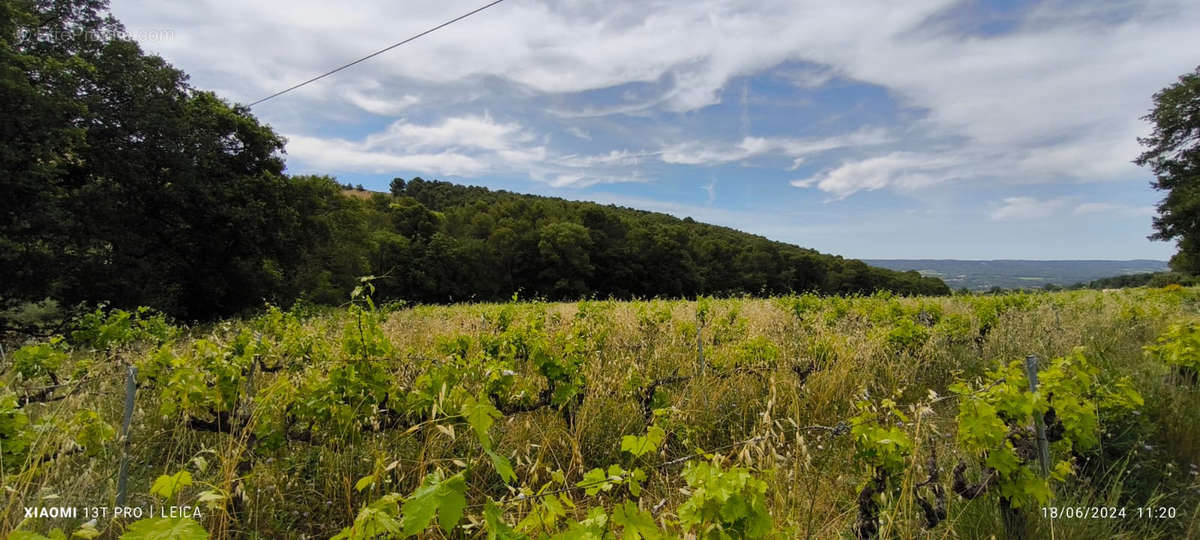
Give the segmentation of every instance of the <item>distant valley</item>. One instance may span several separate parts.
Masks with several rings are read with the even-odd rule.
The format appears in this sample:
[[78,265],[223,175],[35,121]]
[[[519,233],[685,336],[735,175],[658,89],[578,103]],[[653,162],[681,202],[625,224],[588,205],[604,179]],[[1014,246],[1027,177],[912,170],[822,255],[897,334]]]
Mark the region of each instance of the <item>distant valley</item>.
[[1138,259],[1134,260],[972,260],[930,259],[862,259],[869,265],[902,271],[915,270],[925,276],[938,277],[953,289],[987,290],[993,287],[1010,288],[1040,288],[1048,284],[1065,286],[1107,277],[1129,274],[1166,271],[1167,261]]

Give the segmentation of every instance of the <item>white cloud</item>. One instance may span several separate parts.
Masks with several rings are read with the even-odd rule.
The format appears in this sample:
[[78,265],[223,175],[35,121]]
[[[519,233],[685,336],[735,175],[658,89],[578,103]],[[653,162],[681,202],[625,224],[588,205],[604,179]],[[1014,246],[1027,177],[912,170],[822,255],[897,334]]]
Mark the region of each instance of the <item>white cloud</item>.
[[1030,220],[1050,217],[1063,207],[1066,201],[1060,198],[1047,200],[1040,200],[1032,197],[1019,196],[1003,198],[1001,205],[990,213],[990,218],[997,221],[1016,220]]
[[363,145],[368,148],[407,150],[430,148],[463,147],[497,151],[511,149],[515,144],[528,142],[534,137],[522,131],[520,125],[514,122],[504,123],[496,122],[489,115],[446,118],[438,124],[424,125],[409,123],[402,119],[392,123],[385,131],[369,135]]
[[[584,107],[570,116],[647,115],[692,111],[717,103],[731,80],[787,65],[779,74],[801,89],[827,84],[834,77],[882,86],[904,107],[924,114],[911,128],[909,140],[845,162],[807,182],[842,198],[860,189],[911,188],[957,178],[1020,183],[1127,179],[1140,174],[1128,161],[1138,152],[1135,137],[1147,129],[1139,118],[1148,107],[1150,95],[1196,65],[1195,52],[1200,46],[1200,3],[1181,0],[1152,0],[1083,8],[1069,0],[1047,0],[1021,15],[1009,33],[969,35],[944,20],[951,9],[971,14],[955,0],[841,2],[778,0],[698,0],[691,2],[526,1],[503,4],[255,109],[269,120],[294,124],[309,111],[325,111],[346,102],[373,114],[393,115],[446,97],[443,88],[475,88],[464,100],[485,99],[499,80],[544,109],[561,109],[557,97],[641,82],[653,88],[631,103]],[[314,0],[198,0],[181,13],[177,6],[149,0],[114,0],[114,11],[135,35],[140,29],[170,29],[172,37],[145,43],[190,73],[198,86],[223,89],[231,98],[249,102],[477,7],[466,0],[363,4],[352,10]],[[777,153],[798,159],[821,149],[787,146],[778,138],[745,137],[733,143],[669,142],[663,150],[664,162],[689,165],[724,163]],[[458,146],[437,148],[430,142],[426,156],[454,155]],[[863,171],[869,178],[850,178],[852,171]],[[940,142],[935,153],[928,140]]]
[[644,158],[653,157],[653,153],[640,153],[623,150],[614,150],[605,154],[589,155],[568,154],[552,158],[553,163],[569,167],[577,168],[638,166]]
[[702,190],[706,192],[707,196],[706,205],[708,206],[712,206],[716,199],[716,186],[717,182],[716,178],[712,178],[709,183],[701,187]]
[[361,92],[350,92],[346,94],[346,99],[356,106],[370,113],[383,116],[390,116],[395,115],[416,104],[420,101],[420,97],[409,94],[396,99],[391,99],[380,97],[374,97]]
[[891,186],[907,189],[913,189],[933,185],[956,177],[956,168],[963,164],[954,157],[904,152],[894,152],[886,155],[847,162],[809,178],[790,181],[792,186],[803,188],[814,187],[832,194],[837,198],[844,198],[859,191],[871,191]]
[[[663,107],[684,112],[718,102],[720,91],[732,77],[756,73],[789,60],[813,60],[844,55],[847,43],[871,36],[869,46],[886,45],[944,6],[945,0],[911,2],[898,6],[883,0],[859,4],[831,6],[821,2],[732,2],[712,0],[684,3],[648,3],[546,2],[504,3],[300,91],[309,95],[364,79],[385,80],[401,77],[444,84],[474,76],[499,76],[544,93],[568,93],[612,87],[632,82],[668,81]],[[184,66],[206,66],[213,76],[237,82],[234,87],[245,101],[284,87],[430,27],[476,6],[466,2],[425,1],[357,6],[355,10],[338,9],[325,2],[203,0],[191,3],[187,15],[150,0],[115,0],[114,11],[130,28],[171,28],[179,38],[146,44]],[[862,32],[862,21],[875,19],[871,33]]]
[[1157,213],[1156,209],[1152,206],[1132,206],[1121,204],[1098,202],[1082,203],[1074,207],[1071,214],[1078,215],[1099,215],[1115,217],[1133,217],[1152,216]]
[[767,154],[778,154],[792,158],[795,165],[799,164],[806,156],[840,148],[877,145],[882,144],[891,140],[885,130],[878,128],[864,128],[852,133],[821,138],[745,137],[734,145],[711,141],[692,141],[666,146],[661,152],[661,158],[665,163],[696,165],[713,165],[743,160]]
[[647,181],[636,168],[643,154],[617,150],[597,155],[554,155],[527,129],[515,122],[500,122],[485,114],[446,118],[435,124],[417,124],[398,119],[385,129],[356,141],[339,138],[322,138],[296,134],[288,135],[288,152],[300,165],[291,167],[302,172],[348,171],[381,174],[412,170],[430,174],[468,177],[499,173],[522,173],[555,187],[581,187],[604,183]]
[[1072,213],[1076,215],[1096,214],[1097,213],[1105,214],[1125,208],[1124,206],[1110,203],[1091,202],[1089,203],[1083,203],[1078,205],[1073,209]]
[[303,164],[302,168],[316,173],[330,170],[363,172],[378,174],[390,173],[399,170],[417,170],[446,175],[473,176],[490,170],[487,164],[476,157],[454,152],[422,153],[406,152],[396,152],[368,149],[364,144],[338,139],[325,139],[291,134],[288,145],[289,153]]
[[836,74],[830,66],[804,66],[802,67],[794,67],[777,70],[776,75],[782,78],[798,88],[805,89],[819,88],[833,79]]

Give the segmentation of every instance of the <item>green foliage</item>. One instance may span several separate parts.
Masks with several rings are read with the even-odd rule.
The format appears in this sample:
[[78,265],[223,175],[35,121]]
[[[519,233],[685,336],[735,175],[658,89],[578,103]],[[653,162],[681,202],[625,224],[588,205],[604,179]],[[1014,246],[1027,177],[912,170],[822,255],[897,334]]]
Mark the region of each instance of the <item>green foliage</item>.
[[[977,360],[975,347],[956,347],[953,367],[936,364],[943,337],[975,337],[974,309],[996,316],[1046,302],[1104,314],[1103,334],[1138,320],[1137,340],[1180,306],[1189,291],[1132,291],[1127,299],[1083,291],[1045,299],[902,299],[889,294],[825,299],[806,309],[798,334],[788,299],[774,302],[786,310],[760,309],[766,302],[708,299],[699,304],[705,317],[706,357],[735,369],[698,378],[676,375],[694,366],[695,324],[684,342],[671,313],[692,313],[684,302],[656,301],[616,307],[608,301],[587,301],[574,307],[537,302],[447,308],[420,306],[390,318],[370,297],[375,281],[367,280],[349,305],[318,319],[271,307],[261,316],[215,325],[208,334],[150,349],[71,351],[64,365],[95,358],[137,355],[142,388],[134,444],[184,446],[144,463],[178,472],[155,479],[150,491],[159,499],[187,499],[217,515],[211,521],[149,520],[130,526],[129,534],[193,534],[200,525],[267,536],[326,534],[334,521],[342,538],[413,537],[563,538],[723,538],[798,537],[811,518],[810,536],[845,534],[854,483],[873,498],[875,520],[896,536],[916,535],[916,521],[880,514],[879,509],[911,512],[913,499],[948,483],[919,483],[913,425],[938,433],[947,426],[942,408],[901,407],[893,383],[927,385],[926,365],[950,373]],[[1104,347],[1104,357],[1076,352],[1051,361],[1041,373],[1041,393],[1029,394],[1020,363],[998,368],[980,380],[955,386],[958,402],[935,400],[957,410],[959,450],[943,451],[948,440],[933,435],[922,456],[969,456],[1001,479],[987,491],[1026,506],[1068,489],[1091,495],[1117,481],[1097,469],[1157,466],[1147,438],[1114,451],[1114,433],[1146,406],[1134,382],[1184,395],[1187,389],[1159,383],[1160,366],[1124,362],[1142,342],[1083,337]],[[110,448],[116,432],[102,417],[119,412],[119,387],[53,406],[19,406],[20,396],[8,390],[0,399],[0,435],[6,470],[37,478],[48,458],[74,465]],[[1044,481],[1029,461],[1027,431],[1036,412],[1045,413],[1062,438],[1053,444],[1052,479]],[[840,426],[814,444],[804,425],[845,418],[849,390],[858,384],[890,394],[855,406],[847,440]],[[876,357],[910,345],[893,339],[889,331],[909,325],[928,333],[911,348],[913,365],[897,362],[878,374]],[[202,454],[231,449],[239,467],[233,487],[210,486],[234,461],[193,460],[188,472],[173,468],[199,447]],[[831,466],[842,477],[812,480],[814,508],[808,518],[784,490]],[[1171,328],[1146,354],[1166,362],[1168,347],[1190,348],[1194,328]],[[247,514],[233,515],[232,504],[241,493],[295,492],[293,507],[260,498]],[[744,414],[748,432],[710,434],[721,426],[706,418]],[[943,535],[971,536],[970,514],[957,514]],[[168,440],[152,433],[181,435],[188,427],[211,432]],[[819,371],[804,382],[794,377],[806,363]],[[687,465],[680,478],[674,472],[691,458],[715,460]],[[587,447],[597,440],[609,445],[607,455]],[[31,459],[22,439],[44,452]],[[1096,366],[1125,367],[1125,378]],[[1034,342],[994,343],[1014,350]],[[780,467],[763,475],[748,465]],[[831,312],[834,329],[821,327]],[[653,381],[658,392],[643,396]]]
[[394,493],[385,495],[362,509],[356,517],[353,524],[334,536],[333,540],[363,540],[381,537],[394,538],[405,538],[422,534],[433,522],[435,517],[442,530],[449,533],[461,519],[466,505],[466,482],[462,472],[446,478],[439,470],[426,476],[419,487],[406,498]]
[[[246,375],[255,358],[253,346],[240,347],[236,345],[226,348],[212,341],[201,339],[193,342],[192,347],[182,355],[175,355],[168,346],[163,346],[143,361],[139,367],[141,373],[160,387],[160,412],[167,416],[180,416],[212,420],[215,416],[233,411],[237,404]],[[244,334],[242,339],[249,340],[248,334]]]
[[564,336],[556,336],[559,348],[557,352],[544,348],[534,348],[531,352],[531,359],[537,370],[546,380],[551,393],[550,404],[558,408],[573,408],[582,397],[587,381],[583,368],[589,357],[597,352],[598,348],[594,336],[583,326],[575,325],[570,333]]
[[464,399],[460,409],[467,422],[475,433],[481,445],[496,471],[507,484],[516,480],[516,476],[511,464],[507,458],[493,450],[489,431],[495,420],[502,416],[490,399],[484,398],[477,399],[469,396]]
[[771,532],[773,522],[766,508],[766,482],[755,478],[749,469],[738,467],[723,468],[715,464],[700,462],[689,464],[682,473],[692,494],[678,509],[680,524],[688,531],[695,531],[699,539],[763,538]]
[[902,316],[886,331],[885,342],[890,349],[898,353],[916,354],[929,338],[930,332],[928,328],[918,324],[910,318]]
[[385,495],[359,511],[352,525],[344,529],[330,540],[368,540],[382,537],[387,538],[403,537],[403,528],[399,519],[399,509],[398,504],[403,498],[398,494],[393,493]]
[[193,519],[181,517],[161,517],[144,519],[132,523],[120,537],[121,540],[205,540],[210,537],[203,527]]
[[[1050,496],[1050,480],[1062,481],[1072,469],[1070,454],[1093,450],[1100,444],[1102,412],[1119,413],[1143,406],[1142,398],[1130,385],[1127,379],[1105,380],[1100,370],[1087,357],[1080,347],[1070,354],[1053,360],[1039,374],[1038,393],[1030,393],[1023,360],[992,371],[974,388],[958,382],[950,388],[959,395],[958,442],[969,453],[979,457],[983,465],[997,473],[1000,494],[1010,500],[1014,507],[1045,503]],[[1033,445],[1029,426],[1033,426],[1035,412],[1041,414],[1051,413],[1062,424],[1063,438],[1053,446],[1060,459],[1051,467],[1055,473],[1050,479],[1043,479],[1032,469],[1016,445]]]
[[[121,540],[201,540],[209,537],[208,533],[200,524],[190,517],[149,517],[131,523],[120,537]],[[161,475],[153,482],[149,494],[161,497],[173,503],[179,500],[180,490],[193,484],[191,473],[182,470],[172,475]]]
[[1163,287],[1170,284],[1176,284],[1186,286],[1196,285],[1197,281],[1196,276],[1174,271],[1166,271],[1162,272],[1127,274],[1094,280],[1085,284],[1081,283],[1077,284],[1073,287],[1086,287],[1092,289],[1114,289],[1145,286],[1152,287]]
[[773,366],[780,358],[779,348],[764,336],[757,336],[747,340],[743,340],[734,347],[723,348],[716,353],[712,362],[716,367],[730,369],[748,366]]
[[613,509],[611,520],[613,524],[622,528],[621,539],[626,540],[636,540],[640,539],[655,540],[665,537],[659,529],[653,517],[649,512],[639,509],[636,503],[627,500]]
[[424,533],[436,516],[440,527],[448,534],[462,518],[462,513],[467,504],[467,482],[462,472],[444,479],[441,471],[425,475],[420,487],[406,498],[396,493],[389,493],[359,511],[352,524],[334,536],[334,540],[355,540],[380,538],[404,538]]
[[501,509],[493,501],[489,499],[485,505],[484,513],[485,521],[485,528],[488,540],[528,540],[527,536],[516,531],[507,523],[504,521]]
[[18,407],[18,400],[16,395],[10,391],[0,391],[0,455],[3,459],[5,470],[18,470],[24,465],[25,457],[35,436],[30,427],[30,421],[25,411]]
[[1134,162],[1148,167],[1155,173],[1154,189],[1168,192],[1157,208],[1158,213],[1153,222],[1155,233],[1151,238],[1161,240],[1176,240],[1180,251],[1171,260],[1172,270],[1193,274],[1200,269],[1200,223],[1197,219],[1197,203],[1199,195],[1195,186],[1195,179],[1200,173],[1200,140],[1195,136],[1200,127],[1200,66],[1193,71],[1181,75],[1177,82],[1153,94],[1154,107],[1143,119],[1151,123],[1153,129],[1151,135],[1137,140],[1145,149]]
[[1158,337],[1154,345],[1144,347],[1145,354],[1149,358],[1157,360],[1167,365],[1187,369],[1194,373],[1200,373],[1200,324],[1190,321],[1181,323],[1172,324],[1165,332]]
[[167,321],[166,316],[143,306],[131,312],[120,309],[107,310],[102,306],[93,311],[83,314],[76,323],[76,328],[71,334],[71,343],[79,347],[88,347],[99,350],[103,350],[136,342],[147,342],[157,346],[173,339],[179,332]]
[[798,319],[803,321],[811,314],[819,313],[823,306],[822,298],[812,293],[808,293],[798,296],[784,297],[782,300],[784,308],[792,313]]
[[634,458],[639,458],[646,454],[659,448],[666,439],[666,432],[661,428],[652,424],[648,429],[646,435],[641,436],[627,435],[622,438],[621,445],[621,451],[630,453]]
[[[729,309],[719,316],[712,312],[712,307],[698,307],[697,317],[703,321],[707,319],[708,331],[713,345],[717,346],[738,341],[745,337],[747,330],[747,323],[744,317],[740,316],[739,310],[735,307]],[[702,297],[698,302],[698,306],[702,306],[710,300]]]
[[964,343],[968,341],[972,338],[972,323],[969,317],[955,313],[951,313],[940,317],[933,329],[934,335],[941,336],[947,341],[951,343]]
[[15,372],[27,381],[56,373],[68,356],[67,352],[63,348],[62,338],[56,336],[45,342],[26,345],[13,352],[12,362]]
[[66,540],[67,538],[66,534],[60,529],[54,529],[48,535],[43,535],[33,532],[21,530],[12,531],[9,537],[9,540]]
[[851,420],[851,434],[854,439],[857,459],[871,468],[872,472],[881,471],[889,478],[902,472],[913,449],[913,440],[901,426],[909,420],[897,407],[896,403],[890,399],[883,399],[877,405],[869,401],[859,401],[856,405],[859,414]]
[[593,507],[588,510],[587,518],[581,521],[569,523],[567,530],[550,537],[554,540],[604,540],[610,527],[610,520],[608,515],[602,507]]
[[436,513],[439,526],[447,533],[461,520],[466,502],[465,496],[466,488],[465,478],[461,472],[444,479],[439,471],[427,475],[419,488],[405,500],[402,506],[403,516],[401,525],[405,535],[413,535],[421,532],[428,528]]
[[981,330],[985,332],[996,325],[1002,315],[1010,310],[1017,310],[1028,309],[1034,306],[1036,301],[1033,295],[1025,293],[982,296],[972,297],[973,310]]
[[180,471],[173,475],[161,475],[155,479],[150,489],[150,494],[160,496],[168,500],[174,500],[180,489],[192,485],[192,477],[189,471]]
[[177,316],[205,318],[250,307],[281,290],[283,270],[296,264],[297,213],[282,171],[282,139],[251,116],[247,110],[189,86],[186,75],[157,56],[145,54],[108,13],[106,1],[78,0],[70,2],[18,2],[6,6],[0,32],[6,37],[0,45],[0,116],[10,120],[0,162],[0,177],[6,178],[0,193],[0,296],[8,300],[54,298],[66,305],[107,300],[124,309],[149,304]]
[[104,444],[116,440],[116,429],[101,419],[97,412],[90,410],[80,410],[71,421],[71,427],[75,434],[75,442],[84,449],[87,455],[92,456],[98,454]]
[[468,396],[461,407],[462,413],[468,423],[475,432],[483,448],[490,450],[492,446],[489,431],[495,420],[502,415],[488,399],[476,399]]
[[624,485],[628,487],[631,494],[636,497],[641,495],[642,485],[646,478],[645,472],[641,468],[636,468],[631,471],[626,470],[618,464],[611,464],[607,469],[595,468],[586,472],[576,486],[584,489],[586,495],[593,496],[603,492],[610,492],[613,488]]

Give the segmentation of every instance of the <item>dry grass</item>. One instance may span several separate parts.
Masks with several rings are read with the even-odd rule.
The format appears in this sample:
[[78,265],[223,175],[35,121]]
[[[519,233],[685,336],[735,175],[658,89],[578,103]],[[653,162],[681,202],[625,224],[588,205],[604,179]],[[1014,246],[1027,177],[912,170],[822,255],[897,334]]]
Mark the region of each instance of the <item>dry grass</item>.
[[[679,375],[693,378],[661,387],[670,412],[659,421],[671,432],[666,445],[645,463],[648,467],[701,450],[717,449],[724,460],[756,468],[769,482],[770,510],[781,538],[852,537],[856,493],[868,475],[854,460],[850,437],[794,428],[813,425],[833,426],[849,417],[858,398],[897,396],[902,405],[927,401],[930,390],[944,396],[951,381],[978,377],[989,368],[1032,353],[1050,359],[1083,345],[1106,371],[1131,376],[1146,399],[1150,431],[1128,460],[1107,462],[1108,469],[1058,488],[1055,505],[1173,505],[1179,509],[1175,520],[1057,520],[1053,524],[1030,513],[1035,538],[1199,537],[1200,433],[1198,391],[1143,358],[1141,350],[1173,319],[1196,316],[1200,290],[1164,291],[1140,289],[1111,293],[1087,291],[1026,296],[1024,305],[1004,311],[980,341],[982,297],[890,299],[883,297],[826,300],[798,317],[789,298],[711,300],[711,313],[700,335],[709,367],[698,363],[695,301],[524,303],[514,307],[518,319],[543,318],[548,334],[564,334],[585,324],[597,347],[585,366],[586,396],[572,424],[550,409],[517,414],[499,420],[493,430],[498,450],[511,457],[522,486],[537,490],[560,470],[571,484],[590,468],[629,462],[620,452],[621,436],[645,433],[646,423],[634,393],[647,381]],[[471,503],[511,495],[490,469],[461,424],[456,432],[434,429],[364,435],[353,444],[289,442],[282,452],[255,452],[245,437],[197,432],[159,414],[157,393],[141,391],[132,432],[131,505],[149,505],[148,487],[153,477],[188,467],[201,485],[237,494],[238,505],[205,514],[202,522],[214,537],[328,537],[351,522],[360,507],[387,490],[408,493],[433,467],[471,466]],[[117,447],[112,445],[93,458],[71,455],[5,476],[0,531],[10,530],[22,521],[21,507],[35,505],[111,506],[115,498]],[[393,313],[383,328],[397,351],[392,373],[406,385],[419,358],[435,358],[438,340],[462,334],[474,338],[495,331],[491,319],[504,305],[419,306]],[[985,538],[1000,534],[1001,523],[992,498],[967,502],[950,495],[948,519],[933,530],[923,530],[911,494],[884,505],[884,538]],[[95,361],[93,382],[63,402],[29,406],[34,416],[69,416],[81,408],[96,409],[107,422],[119,426],[123,366],[149,352],[135,347],[98,359],[76,353],[74,362]],[[908,487],[925,479],[924,456],[936,450],[944,484],[955,461],[968,459],[954,447],[954,400],[941,400],[910,426],[919,457],[902,481]],[[685,498],[679,466],[655,468],[640,504],[665,520]],[[895,305],[908,314],[940,312],[941,321],[926,329],[929,337],[904,350],[888,342],[889,322],[878,317]],[[302,377],[327,367],[321,363],[255,377],[255,394],[294,390]],[[310,318],[305,330],[335,344],[341,341],[342,314]],[[380,463],[397,462],[383,485],[359,494],[352,485]],[[742,347],[755,341],[770,343],[778,353],[769,363],[745,358]],[[240,322],[192,332],[222,343],[231,340]],[[510,522],[518,522],[534,503],[517,501],[504,506]],[[580,519],[589,505],[610,504],[612,499],[574,494]],[[74,528],[83,519],[23,525]],[[39,443],[57,448],[56,433],[47,433]],[[791,368],[816,368],[803,381]],[[468,519],[479,520],[482,509],[472,507]]]

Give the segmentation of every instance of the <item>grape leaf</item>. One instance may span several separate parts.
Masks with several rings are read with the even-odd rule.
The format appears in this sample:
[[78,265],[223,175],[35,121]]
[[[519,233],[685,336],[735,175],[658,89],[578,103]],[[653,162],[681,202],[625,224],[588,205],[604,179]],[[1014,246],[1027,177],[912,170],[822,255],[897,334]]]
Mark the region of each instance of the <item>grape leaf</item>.
[[612,521],[623,528],[622,539],[627,540],[637,540],[641,538],[648,540],[656,540],[663,537],[651,515],[647,512],[641,510],[633,502],[626,500],[623,504],[615,508],[612,515]]
[[645,436],[637,436],[627,435],[622,438],[621,450],[629,453],[636,457],[640,457],[645,454],[658,448],[666,438],[666,434],[664,430],[657,426],[650,426]]
[[485,450],[491,450],[491,442],[489,434],[489,430],[496,418],[500,418],[501,414],[487,398],[477,400],[469,395],[464,401],[462,408],[463,415],[476,434]]
[[187,471],[181,471],[173,475],[161,475],[154,481],[150,489],[150,493],[159,495],[167,499],[171,499],[176,494],[180,488],[188,486],[193,483],[191,474]]
[[515,473],[509,460],[504,456],[489,449],[484,449],[491,460],[496,471],[505,483],[510,483],[515,481],[516,477]]
[[119,540],[205,540],[209,537],[205,529],[197,522],[189,518],[155,518],[139,520],[131,524],[121,536]]
[[485,521],[485,525],[488,540],[525,540],[529,537],[517,532],[509,525],[504,520],[500,509],[494,502],[489,499],[485,505],[484,513]]
[[438,473],[428,474],[422,484],[402,505],[403,516],[402,521],[403,532],[407,535],[415,535],[425,530],[430,525],[436,513],[440,527],[448,533],[461,519],[466,503],[465,493],[467,486],[462,472],[443,480]]

